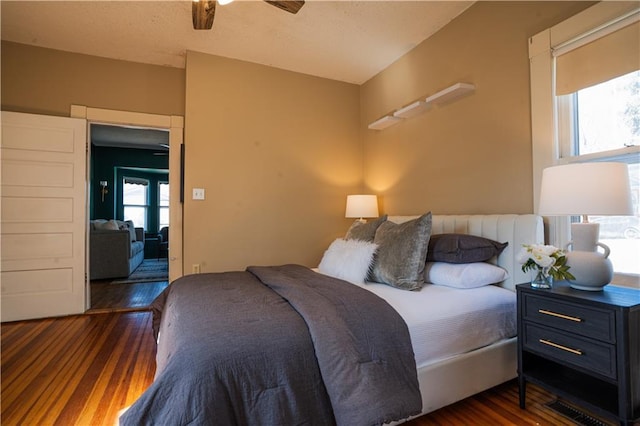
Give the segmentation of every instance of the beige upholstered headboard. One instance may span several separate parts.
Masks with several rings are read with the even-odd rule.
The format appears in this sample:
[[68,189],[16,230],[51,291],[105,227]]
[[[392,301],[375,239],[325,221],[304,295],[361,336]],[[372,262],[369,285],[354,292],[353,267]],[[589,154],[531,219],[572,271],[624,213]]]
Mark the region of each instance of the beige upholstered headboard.
[[[512,214],[496,214],[492,215],[432,215],[432,234],[455,233],[461,233],[479,236],[502,242],[508,242],[509,244],[497,259],[497,264],[508,271],[510,277],[501,286],[515,291],[515,285],[529,281],[529,275],[522,272],[520,263],[515,259],[523,244],[542,244],[544,240],[543,222],[541,217],[533,214],[520,215]],[[398,223],[413,219],[419,216],[389,216],[388,220]]]

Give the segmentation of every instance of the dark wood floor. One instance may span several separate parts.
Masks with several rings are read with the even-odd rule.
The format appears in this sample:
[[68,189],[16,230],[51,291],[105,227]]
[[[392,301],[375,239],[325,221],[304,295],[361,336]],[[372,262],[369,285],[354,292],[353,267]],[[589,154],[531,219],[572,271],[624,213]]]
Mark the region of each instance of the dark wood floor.
[[110,284],[111,280],[104,281],[92,281],[90,285],[91,287],[91,308],[87,313],[121,312],[146,310],[150,304],[168,285],[168,281],[156,282],[150,282],[130,284]]
[[[155,344],[151,331],[151,312],[113,312],[107,313],[8,323],[1,325],[2,358],[0,364],[2,377],[0,395],[2,425],[114,425],[119,411],[133,403],[152,382],[155,370]],[[553,396],[532,385],[528,389],[526,410],[521,410],[518,405],[517,383],[512,381],[411,421],[408,426],[449,425],[574,425],[574,423],[546,407],[545,403],[554,400]]]
[[[169,285],[168,281],[134,283],[120,284],[112,284],[113,279],[106,279],[104,280],[93,280],[90,282],[91,308],[86,312],[92,314],[110,312],[125,312],[147,310],[149,306],[158,295]],[[155,259],[144,259],[146,260],[155,261]],[[159,258],[158,262],[164,261]]]

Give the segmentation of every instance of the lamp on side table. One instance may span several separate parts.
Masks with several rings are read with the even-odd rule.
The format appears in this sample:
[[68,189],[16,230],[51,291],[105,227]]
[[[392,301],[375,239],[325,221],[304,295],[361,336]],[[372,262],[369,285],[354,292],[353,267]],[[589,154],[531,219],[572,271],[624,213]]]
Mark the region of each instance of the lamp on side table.
[[[556,216],[579,215],[583,217],[583,223],[572,223],[571,228],[572,240],[568,243],[567,264],[576,279],[569,281],[571,287],[579,290],[598,291],[611,282],[613,275],[613,266],[608,258],[610,251],[609,247],[599,241],[599,223],[588,223],[587,215],[633,215],[630,192],[628,167],[625,163],[609,162],[594,162],[592,163],[577,163],[545,168],[543,172],[538,213],[544,216]],[[604,252],[598,252],[599,247]]]
[[379,216],[377,199],[377,195],[348,195],[347,198],[345,218],[357,218],[362,222],[366,222],[365,218],[373,218]]

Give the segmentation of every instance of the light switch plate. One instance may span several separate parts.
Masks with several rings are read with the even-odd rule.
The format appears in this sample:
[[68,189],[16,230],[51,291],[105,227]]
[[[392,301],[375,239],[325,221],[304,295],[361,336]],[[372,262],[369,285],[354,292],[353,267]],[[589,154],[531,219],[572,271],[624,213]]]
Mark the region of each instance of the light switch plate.
[[193,194],[192,199],[195,200],[204,200],[205,198],[205,189],[203,188],[193,188]]

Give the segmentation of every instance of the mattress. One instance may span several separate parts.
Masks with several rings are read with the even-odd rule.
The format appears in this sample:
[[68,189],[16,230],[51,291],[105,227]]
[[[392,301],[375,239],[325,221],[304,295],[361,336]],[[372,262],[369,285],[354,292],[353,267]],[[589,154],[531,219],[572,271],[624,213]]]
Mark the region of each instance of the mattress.
[[439,361],[480,348],[516,335],[516,293],[493,285],[470,289],[459,289],[436,285],[427,284],[419,291],[410,291],[400,290],[380,283],[368,283],[359,285],[387,301],[404,319],[409,329],[417,367],[420,368]]

